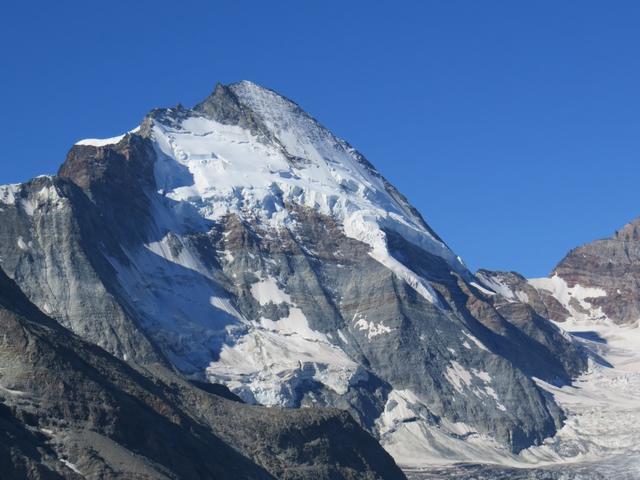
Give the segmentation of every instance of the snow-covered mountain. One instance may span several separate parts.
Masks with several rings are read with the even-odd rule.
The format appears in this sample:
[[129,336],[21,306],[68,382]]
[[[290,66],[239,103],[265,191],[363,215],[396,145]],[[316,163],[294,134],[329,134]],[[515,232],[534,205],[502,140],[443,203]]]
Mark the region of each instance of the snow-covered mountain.
[[416,464],[444,458],[464,460],[488,444],[515,452],[541,442],[563,425],[564,413],[533,378],[558,386],[567,384],[588,365],[582,349],[527,301],[505,302],[497,286],[471,273],[401,194],[355,148],[337,138],[289,99],[247,81],[217,88],[194,109],[179,107],[151,111],[137,129],[115,139],[79,141],[71,150],[58,175],[0,188],[0,265],[40,309],[80,335],[125,360],[143,365],[160,362],[196,379],[223,383],[249,403],[295,407],[320,404],[345,408],[403,464]]

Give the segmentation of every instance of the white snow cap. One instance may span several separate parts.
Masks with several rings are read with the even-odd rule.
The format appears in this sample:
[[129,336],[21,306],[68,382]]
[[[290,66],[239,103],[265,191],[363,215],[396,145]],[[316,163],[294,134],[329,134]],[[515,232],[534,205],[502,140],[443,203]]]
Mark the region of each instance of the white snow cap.
[[156,182],[161,193],[178,202],[190,202],[205,219],[216,220],[229,213],[245,216],[256,216],[266,225],[276,228],[288,227],[293,220],[285,206],[287,202],[311,208],[330,216],[343,226],[344,233],[371,246],[371,256],[389,268],[430,302],[437,303],[437,297],[429,283],[389,253],[386,241],[386,230],[392,230],[427,251],[445,259],[454,271],[467,272],[456,256],[427,226],[416,212],[354,148],[328,131],[293,102],[272,91],[248,81],[243,81],[229,86],[245,113],[250,112],[267,132],[253,132],[241,126],[225,124],[194,111],[184,115],[154,116],[150,133],[158,155],[155,170]]
[[119,143],[126,135],[128,133],[130,134],[139,132],[140,127],[136,127],[128,132],[117,136],[103,139],[97,139],[93,138],[80,140],[74,145],[79,145],[100,147]]
[[[417,212],[352,146],[335,136],[293,102],[271,90],[246,80],[227,86],[240,104],[242,112],[258,119],[262,130],[258,132],[239,126],[220,122],[194,110],[165,110],[166,116],[153,116],[150,136],[159,157],[155,165],[155,177],[160,193],[178,202],[191,203],[207,220],[217,220],[231,212],[242,217],[254,216],[273,228],[284,228],[293,221],[284,203],[290,203],[312,208],[335,219],[342,227],[344,234],[371,246],[371,256],[391,270],[430,302],[438,304],[437,296],[428,281],[392,256],[387,247],[386,231],[391,230],[423,249],[446,260],[452,270],[471,278],[464,264],[429,228]],[[84,139],[75,144],[101,147],[116,144],[124,138],[125,134],[105,139]],[[127,133],[139,133],[139,127]],[[208,100],[217,101],[214,94]]]

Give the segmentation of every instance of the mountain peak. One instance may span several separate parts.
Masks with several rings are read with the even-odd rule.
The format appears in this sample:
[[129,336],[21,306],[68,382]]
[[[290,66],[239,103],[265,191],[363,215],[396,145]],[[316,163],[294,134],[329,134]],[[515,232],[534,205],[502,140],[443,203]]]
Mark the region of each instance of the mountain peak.
[[211,95],[192,109],[197,115],[159,116],[154,121],[150,137],[155,144],[158,157],[156,164],[156,183],[162,191],[174,201],[191,203],[206,219],[215,221],[230,213],[257,218],[276,229],[286,227],[292,220],[288,204],[306,207],[328,216],[342,225],[347,236],[368,244],[377,260],[391,267],[429,301],[436,301],[437,296],[425,282],[392,257],[386,247],[386,230],[395,231],[428,252],[445,259],[452,269],[466,275],[466,268],[444,243],[426,224],[420,215],[407,201],[363,156],[347,143],[334,135],[292,101],[271,90],[247,81],[227,85],[218,84]]
[[280,130],[295,123],[308,122],[320,126],[316,121],[305,112],[293,101],[268,88],[259,85],[248,80],[227,84],[217,83],[212,93],[206,98],[195,106],[193,110],[209,118],[228,125],[238,125],[249,129],[255,134],[264,134],[272,130]]
[[212,93],[201,102],[194,106],[193,111],[219,123],[226,125],[236,125],[248,130],[258,137],[263,136],[268,132],[265,126],[256,115],[246,104],[242,102],[236,93],[236,90],[259,92],[261,90],[267,90],[247,81],[243,81],[238,83],[227,85],[217,83]]
[[[394,231],[428,252],[446,260],[451,269],[466,276],[470,275],[462,262],[426,223],[418,211],[356,150],[345,141],[337,137],[291,100],[274,91],[247,80],[226,85],[218,83],[210,95],[191,109],[181,107],[154,110],[145,119],[139,130],[131,131],[151,140],[157,155],[154,168],[156,185],[162,193],[176,202],[191,204],[206,220],[217,220],[230,213],[261,218],[273,227],[284,227],[291,219],[286,204],[307,207],[332,218],[342,225],[347,235],[370,246],[376,257],[385,264],[393,264],[398,273],[426,297],[435,302],[436,294],[429,291],[428,283],[417,277],[395,260],[391,260],[386,245],[386,230]],[[80,141],[79,145],[108,146],[123,141],[124,135],[110,139]]]
[[217,82],[212,93],[201,102],[194,106],[193,110],[213,118],[221,116],[219,112],[234,112],[233,120],[238,118],[241,107],[236,96],[228,86]]

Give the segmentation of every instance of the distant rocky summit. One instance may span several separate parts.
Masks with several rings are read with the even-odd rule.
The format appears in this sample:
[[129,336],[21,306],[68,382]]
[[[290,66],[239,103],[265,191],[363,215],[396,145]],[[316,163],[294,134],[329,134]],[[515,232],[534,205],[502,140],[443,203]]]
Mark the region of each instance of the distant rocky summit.
[[506,299],[528,304],[541,316],[561,323],[569,318],[576,319],[608,320],[621,325],[635,325],[640,319],[640,219],[636,219],[626,225],[609,238],[598,240],[571,250],[558,264],[553,270],[549,278],[527,279],[514,272],[493,272],[482,270],[477,274],[486,285],[498,292]]
[[[634,324],[640,320],[640,219],[636,219],[623,227],[610,238],[595,241],[572,250],[554,269],[553,274],[565,280],[570,288],[579,285],[594,289],[588,298],[592,308],[599,308],[604,316],[620,324]],[[580,305],[575,306],[580,310]]]

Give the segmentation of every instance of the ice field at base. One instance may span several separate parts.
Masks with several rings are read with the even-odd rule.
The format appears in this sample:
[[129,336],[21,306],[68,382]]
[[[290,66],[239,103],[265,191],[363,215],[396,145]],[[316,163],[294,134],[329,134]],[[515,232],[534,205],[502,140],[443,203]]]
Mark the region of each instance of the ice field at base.
[[466,464],[444,465],[432,468],[405,467],[410,479],[448,478],[457,479],[541,479],[584,480],[601,479],[632,480],[640,478],[640,325],[619,326],[606,319],[597,319],[569,320],[559,325],[585,346],[601,357],[603,361],[592,360],[588,371],[576,380],[573,385],[560,388],[539,382],[540,386],[552,394],[568,415],[566,421],[555,437],[547,439],[543,445],[529,448],[517,455],[507,455],[497,459],[495,450],[484,452],[493,464],[482,464],[479,458]]

